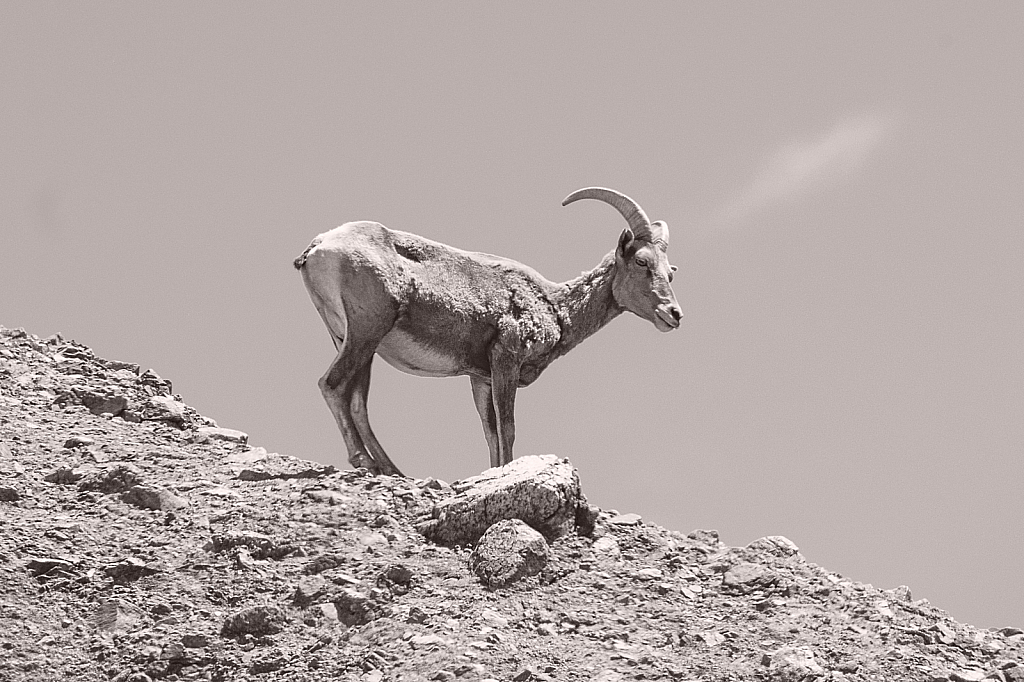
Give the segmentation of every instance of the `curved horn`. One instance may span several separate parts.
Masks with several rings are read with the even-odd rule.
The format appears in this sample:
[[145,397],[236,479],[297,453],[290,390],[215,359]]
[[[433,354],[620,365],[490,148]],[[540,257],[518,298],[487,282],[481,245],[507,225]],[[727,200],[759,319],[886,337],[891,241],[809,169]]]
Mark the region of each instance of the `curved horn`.
[[578,200],[587,198],[600,200],[613,206],[626,220],[634,234],[635,238],[649,241],[653,241],[653,237],[650,220],[639,205],[633,200],[627,196],[614,190],[598,187],[591,187],[578,190],[572,193],[562,201],[563,206]]

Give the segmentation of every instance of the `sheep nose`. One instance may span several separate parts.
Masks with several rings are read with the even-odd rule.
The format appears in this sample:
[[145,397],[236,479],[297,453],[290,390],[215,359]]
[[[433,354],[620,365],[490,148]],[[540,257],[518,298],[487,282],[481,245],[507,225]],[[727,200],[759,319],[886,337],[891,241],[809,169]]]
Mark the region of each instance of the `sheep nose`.
[[683,314],[679,306],[677,305],[673,305],[668,308],[669,315],[670,314],[674,320],[678,322],[682,318]]

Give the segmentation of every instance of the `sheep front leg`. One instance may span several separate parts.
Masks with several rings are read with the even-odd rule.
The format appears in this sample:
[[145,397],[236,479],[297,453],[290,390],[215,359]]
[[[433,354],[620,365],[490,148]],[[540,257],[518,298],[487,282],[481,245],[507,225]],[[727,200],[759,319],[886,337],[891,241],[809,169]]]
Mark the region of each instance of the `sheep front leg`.
[[515,398],[519,380],[519,365],[507,357],[498,358],[492,357],[491,376],[491,395],[496,419],[498,446],[498,465],[502,466],[512,461],[513,457],[513,445],[515,437],[515,423],[514,412]]

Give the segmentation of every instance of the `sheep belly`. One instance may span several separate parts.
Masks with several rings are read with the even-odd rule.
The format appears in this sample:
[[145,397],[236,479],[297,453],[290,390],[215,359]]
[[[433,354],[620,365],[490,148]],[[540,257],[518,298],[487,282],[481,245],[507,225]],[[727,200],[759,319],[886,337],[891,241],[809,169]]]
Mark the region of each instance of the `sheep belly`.
[[449,377],[461,374],[463,367],[456,359],[435,350],[417,341],[411,335],[394,327],[382,340],[376,350],[377,354],[396,369],[413,375],[429,377]]

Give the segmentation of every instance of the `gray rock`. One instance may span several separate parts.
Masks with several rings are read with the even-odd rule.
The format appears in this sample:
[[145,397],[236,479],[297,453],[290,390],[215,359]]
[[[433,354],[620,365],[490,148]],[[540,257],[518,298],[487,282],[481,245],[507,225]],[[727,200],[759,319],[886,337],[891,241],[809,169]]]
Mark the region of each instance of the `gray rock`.
[[140,560],[133,557],[129,557],[120,561],[104,566],[103,572],[117,584],[126,584],[134,581],[146,576],[160,572],[155,568]]
[[335,598],[333,603],[337,611],[338,619],[347,626],[363,625],[384,615],[383,604],[372,594],[368,594],[356,588],[344,588]]
[[185,405],[169,396],[158,395],[149,398],[143,408],[140,416],[145,420],[164,421],[180,426],[185,422]]
[[121,494],[122,501],[137,507],[161,511],[171,511],[185,507],[189,504],[187,500],[161,487],[145,485],[136,485]]
[[95,439],[85,436],[80,436],[76,435],[69,438],[64,443],[63,447],[69,449],[81,447],[88,447],[95,444]]
[[639,514],[633,513],[629,513],[625,514],[619,514],[612,517],[608,520],[608,523],[614,525],[621,525],[625,526],[632,525],[638,525],[642,523],[642,518]]
[[744,562],[730,568],[724,573],[722,585],[723,590],[734,593],[743,594],[760,589],[767,589],[779,583],[779,576],[764,565]]
[[223,624],[221,632],[222,636],[234,636],[248,634],[259,636],[260,635],[276,634],[284,629],[286,622],[285,612],[281,608],[274,606],[264,605],[246,608],[227,617]]
[[270,453],[258,461],[240,470],[237,476],[238,480],[255,481],[275,479],[293,479],[316,478],[334,473],[338,470],[333,465],[325,465],[275,453]]
[[489,528],[480,539],[469,560],[470,567],[485,585],[491,588],[500,588],[524,578],[539,573],[547,563],[549,555],[549,548],[543,536],[518,518],[498,522]]
[[751,551],[779,557],[787,557],[797,555],[800,549],[790,540],[783,536],[767,536],[758,539],[747,545],[746,549]]
[[773,678],[783,682],[803,682],[808,678],[824,676],[826,671],[816,662],[812,650],[807,647],[785,646],[776,651],[771,657],[769,665],[769,671]]
[[116,599],[109,599],[100,602],[94,614],[94,623],[98,630],[114,633],[125,633],[133,629],[141,620],[144,615],[142,611],[122,600]]
[[100,471],[94,472],[87,475],[79,482],[78,487],[79,491],[93,491],[108,494],[123,492],[141,483],[142,472],[132,464],[120,463]]
[[61,485],[72,485],[77,483],[84,477],[84,473],[80,470],[67,465],[61,465],[58,469],[44,476],[44,481]]
[[551,455],[522,457],[502,467],[491,468],[477,476],[451,484],[458,494],[434,505],[429,520],[417,524],[418,530],[428,539],[443,545],[475,544],[487,529],[499,521],[519,518],[551,540],[577,529],[577,513],[588,506],[581,492],[577,471],[567,460]]
[[15,488],[8,486],[0,486],[0,501],[5,502],[13,502],[19,500],[21,496],[20,492]]
[[215,552],[223,552],[234,549],[243,548],[250,553],[253,558],[260,559],[270,558],[279,559],[294,551],[296,546],[278,544],[269,536],[263,534],[247,531],[229,531],[225,533],[215,534],[212,538],[212,544]]
[[103,393],[88,389],[84,389],[76,392],[81,403],[87,407],[91,413],[96,415],[109,414],[116,416],[122,413],[128,405],[128,400],[123,396],[110,393]]
[[248,437],[247,433],[231,429],[215,427],[200,427],[197,431],[196,437],[198,441],[209,440],[218,440],[243,444],[247,443]]

